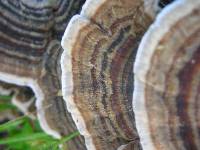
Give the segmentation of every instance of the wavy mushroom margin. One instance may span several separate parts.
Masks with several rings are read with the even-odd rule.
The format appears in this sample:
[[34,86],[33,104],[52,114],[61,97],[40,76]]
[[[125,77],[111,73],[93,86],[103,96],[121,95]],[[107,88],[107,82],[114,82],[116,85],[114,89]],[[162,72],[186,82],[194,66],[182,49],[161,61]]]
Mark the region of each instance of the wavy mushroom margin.
[[188,14],[198,5],[200,5],[200,1],[192,0],[177,0],[165,8],[157,17],[155,21],[150,27],[143,37],[138,49],[134,66],[134,79],[135,77],[134,88],[133,100],[132,102],[135,115],[136,123],[136,127],[138,131],[143,149],[154,150],[156,149],[151,139],[150,130],[148,124],[149,120],[148,119],[146,110],[145,105],[145,80],[146,77],[151,64],[151,59],[155,49],[158,44],[160,39],[169,31],[171,26],[173,26],[174,22],[176,22]]
[[[72,114],[72,117],[80,133],[84,136],[87,149],[91,150],[95,150],[96,149],[92,138],[88,130],[87,129],[86,124],[79,110],[74,101],[73,96],[73,84],[72,63],[72,59],[71,54],[73,47],[73,45],[75,45],[76,40],[80,30],[86,26],[91,23],[90,17],[91,19],[95,13],[107,0],[87,0],[85,4],[84,4],[81,12],[80,15],[75,15],[70,21],[66,29],[62,39],[61,44],[64,50],[64,51],[61,57],[62,82],[62,91],[63,97],[66,103],[68,111]],[[156,11],[152,11],[151,9],[155,10],[159,9],[157,7],[158,0],[153,0],[148,3],[148,4],[144,1],[146,9],[144,10],[148,11],[153,18],[156,16]],[[117,149],[122,149],[126,146],[122,145]]]

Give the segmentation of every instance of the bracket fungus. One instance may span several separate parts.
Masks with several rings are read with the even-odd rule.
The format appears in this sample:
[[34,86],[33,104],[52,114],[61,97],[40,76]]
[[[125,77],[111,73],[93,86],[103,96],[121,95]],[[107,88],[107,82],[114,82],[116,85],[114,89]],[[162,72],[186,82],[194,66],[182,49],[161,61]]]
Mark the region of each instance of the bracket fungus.
[[67,27],[61,42],[64,51],[61,58],[62,80],[62,93],[67,104],[67,108],[72,115],[77,127],[82,135],[84,136],[87,149],[92,150],[141,149],[138,135],[135,127],[134,114],[132,108],[133,80],[133,64],[139,42],[144,33],[152,22],[156,14],[157,10],[153,7],[157,1],[127,0],[87,0],[82,9],[80,14],[73,17]]
[[[31,88],[36,98],[35,104],[36,102],[37,116],[41,126],[45,132],[57,138],[68,134],[77,130],[69,112],[67,111],[65,103],[60,95],[58,94],[61,89],[61,84],[60,79],[61,75],[60,62],[60,56],[63,50],[60,45],[61,37],[70,19],[74,14],[78,13],[85,0],[20,0],[16,1],[10,0],[0,0],[0,74],[0,79],[2,82],[14,84]],[[78,150],[85,149],[83,138],[79,137],[69,143],[68,149]],[[18,100],[24,96],[19,95],[15,97]]]
[[190,149],[195,150],[200,148],[200,136],[199,132],[200,126],[200,111],[198,107],[200,106],[200,35],[200,0],[178,0],[162,11],[158,16],[156,20],[145,34],[139,47],[134,68],[135,78],[135,85],[133,103],[133,108],[135,113],[136,125],[141,140],[142,148],[150,150],[161,149],[165,150]]

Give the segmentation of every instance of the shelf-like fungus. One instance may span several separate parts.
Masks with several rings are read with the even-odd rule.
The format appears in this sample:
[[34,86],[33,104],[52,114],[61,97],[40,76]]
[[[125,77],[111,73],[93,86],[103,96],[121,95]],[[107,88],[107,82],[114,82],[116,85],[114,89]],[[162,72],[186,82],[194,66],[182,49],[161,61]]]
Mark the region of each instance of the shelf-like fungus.
[[147,29],[156,14],[156,9],[154,9],[155,1],[145,1],[145,5],[142,0],[88,0],[84,5],[80,14],[73,17],[68,25],[62,40],[62,46],[64,50],[61,60],[62,76],[62,85],[63,95],[66,102],[68,110],[72,113],[72,116],[81,134],[85,136],[86,147],[90,150],[94,150],[139,149],[141,148],[138,135],[135,126],[134,116],[132,108],[133,78],[132,68],[137,47],[143,34]]
[[[75,131],[76,129],[75,125],[71,117],[66,108],[65,102],[64,102],[60,93],[61,89],[60,76],[61,78],[60,60],[60,56],[63,50],[60,45],[61,37],[71,16],[79,12],[81,6],[84,2],[84,0],[30,0],[20,0],[16,1],[10,0],[0,0],[0,80],[4,82],[15,84],[21,86],[25,86],[30,87],[35,95],[36,99],[37,116],[41,126],[46,132],[58,138]],[[83,138],[79,137],[69,143],[68,148],[74,150],[85,149]]]
[[135,77],[135,85],[133,103],[133,108],[135,113],[136,125],[143,149],[152,150],[158,149],[167,150],[181,150],[185,149],[196,150],[200,148],[200,136],[199,132],[200,126],[200,57],[200,0],[178,0],[162,11],[144,36],[138,50],[134,69]]

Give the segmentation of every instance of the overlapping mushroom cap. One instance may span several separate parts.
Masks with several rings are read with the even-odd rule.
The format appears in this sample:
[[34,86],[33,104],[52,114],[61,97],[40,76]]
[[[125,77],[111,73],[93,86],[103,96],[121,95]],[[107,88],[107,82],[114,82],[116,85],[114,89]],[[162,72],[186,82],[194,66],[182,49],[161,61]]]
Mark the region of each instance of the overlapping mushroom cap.
[[66,101],[68,110],[72,113],[72,116],[81,134],[84,135],[87,148],[91,150],[106,150],[127,149],[141,149],[138,135],[135,126],[134,116],[132,108],[133,78],[132,68],[137,48],[141,38],[156,14],[156,9],[153,8],[155,1],[145,1],[145,3],[141,0],[88,0],[84,5],[80,15],[74,16],[70,22],[66,30],[62,40],[62,46],[64,50],[61,61],[62,69],[62,88],[65,101]]
[[[61,78],[60,61],[60,56],[63,50],[60,45],[60,39],[69,20],[74,14],[78,13],[85,0],[20,0],[16,1],[10,0],[0,0],[0,75],[0,80],[6,82],[23,86],[27,86],[32,89],[36,97],[37,116],[43,129],[48,133],[58,138],[58,137],[66,135],[76,130],[76,128],[70,115],[66,109],[65,103],[62,98],[60,93],[61,89],[60,76]],[[85,149],[82,139],[77,138],[73,143],[69,143],[69,149]]]
[[134,70],[135,76],[135,86],[133,104],[136,120],[136,124],[143,148],[149,150],[158,149],[169,150],[188,149],[195,150],[200,148],[200,136],[199,132],[200,126],[200,108],[200,56],[200,0],[180,0],[175,2],[170,6],[164,9],[150,28],[143,38],[138,51]]

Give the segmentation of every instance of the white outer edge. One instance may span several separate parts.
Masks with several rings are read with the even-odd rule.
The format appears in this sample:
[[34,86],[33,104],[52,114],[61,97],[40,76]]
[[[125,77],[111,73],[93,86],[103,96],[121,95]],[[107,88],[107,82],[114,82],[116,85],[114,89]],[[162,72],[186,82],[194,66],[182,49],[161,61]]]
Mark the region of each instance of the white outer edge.
[[135,80],[134,84],[133,105],[133,109],[135,114],[136,126],[137,129],[139,134],[142,146],[144,150],[154,150],[155,148],[151,139],[150,134],[150,130],[149,130],[147,114],[145,107],[144,92],[145,90],[144,83],[147,72],[150,65],[150,61],[155,49],[158,44],[159,40],[160,39],[168,32],[171,26],[181,18],[185,16],[191,12],[193,8],[194,8],[200,5],[200,1],[198,0],[177,0],[168,6],[164,9],[162,11],[158,16],[155,22],[151,25],[149,29],[145,34],[139,46],[137,55],[136,56],[136,60],[134,66]]
[[51,129],[48,124],[45,118],[45,114],[44,110],[43,110],[45,106],[42,105],[43,99],[44,101],[44,96],[42,90],[38,84],[36,80],[30,78],[22,77],[5,73],[1,72],[0,73],[0,80],[8,83],[15,84],[21,86],[26,86],[30,87],[33,91],[36,97],[36,101],[37,115],[38,119],[43,130],[50,135],[51,135],[56,138],[60,138],[61,137],[59,133],[54,130]]
[[79,15],[75,15],[70,21],[65,31],[61,44],[64,50],[64,51],[61,57],[62,78],[62,91],[65,102],[66,102],[68,111],[70,112],[75,123],[80,133],[84,136],[85,140],[85,143],[88,150],[95,150],[96,148],[94,147],[93,140],[91,136],[86,127],[86,124],[74,101],[73,96],[73,79],[72,68],[71,55],[72,49],[76,41],[78,35],[81,28],[89,24],[90,22],[89,20]]
[[75,15],[70,21],[65,31],[64,35],[62,39],[61,44],[64,50],[64,51],[61,57],[61,61],[62,79],[62,89],[63,97],[67,105],[67,109],[71,114],[74,121],[80,133],[84,136],[85,140],[85,144],[88,150],[96,150],[93,140],[88,130],[87,129],[86,124],[73,99],[73,77],[72,70],[71,53],[73,46],[74,45],[78,35],[80,29],[85,26],[91,23],[90,19],[96,12],[96,10],[107,0],[86,0],[86,1],[82,8],[80,15]]
[[83,16],[88,17],[86,18],[91,18],[95,14],[97,9],[105,2],[108,0],[86,0],[86,1],[82,8],[80,15]]
[[[61,57],[61,61],[62,79],[62,91],[64,99],[66,102],[68,111],[72,114],[72,117],[80,133],[84,136],[85,140],[85,143],[88,150],[94,150],[96,149],[93,143],[93,140],[91,136],[86,127],[86,124],[74,102],[73,97],[73,79],[72,70],[71,53],[73,46],[75,43],[78,34],[80,29],[90,23],[90,18],[95,14],[97,9],[102,6],[102,4],[106,2],[108,0],[86,0],[86,1],[82,8],[80,15],[77,15],[72,18],[69,23],[64,34],[62,39],[61,44],[64,50],[64,51]],[[151,10],[150,14],[154,16],[155,16],[155,12]],[[123,145],[118,148],[119,149],[123,148],[127,145]],[[154,0],[150,0],[152,5],[153,1]]]

